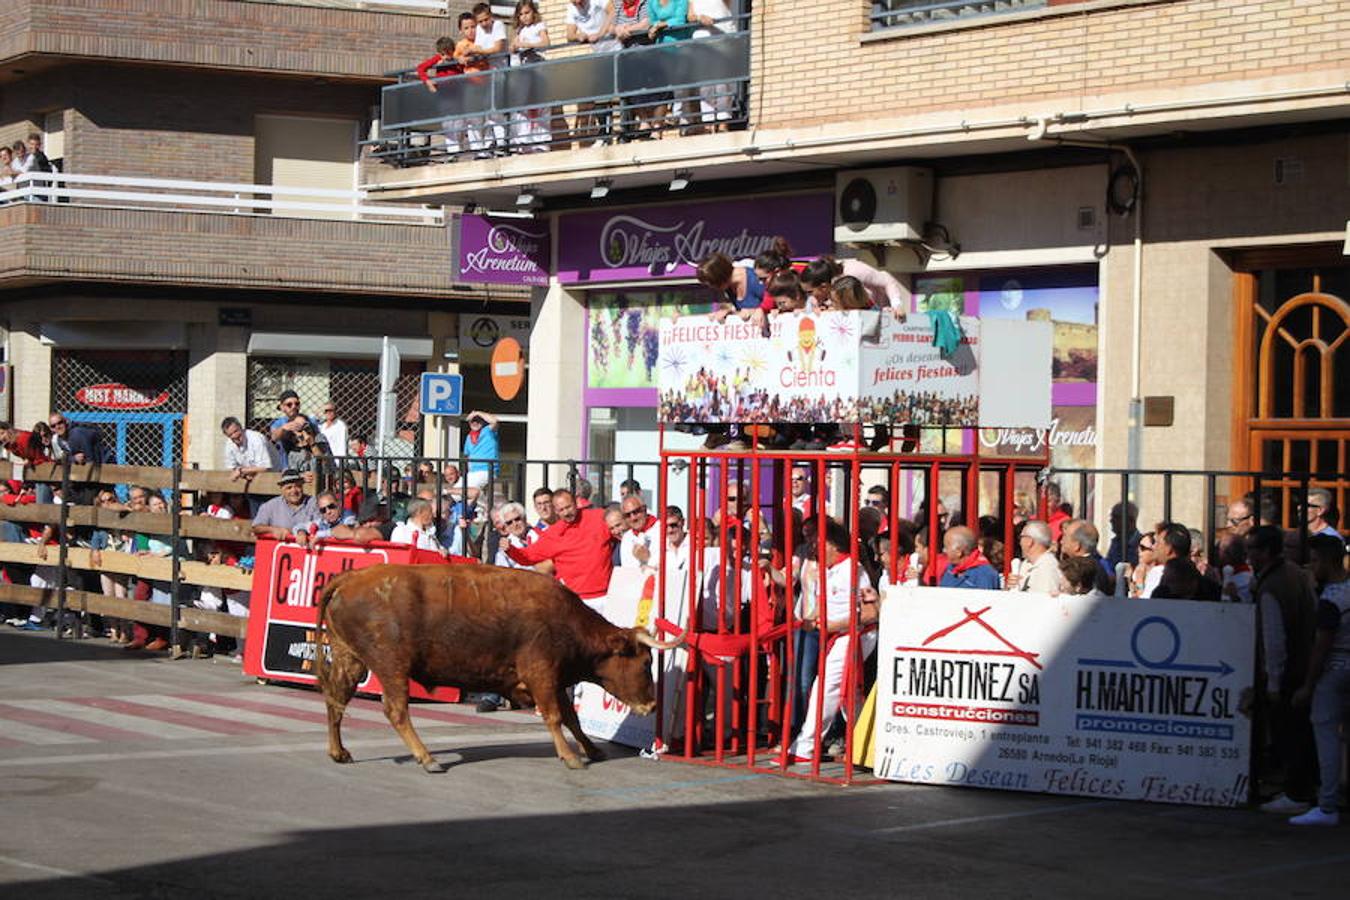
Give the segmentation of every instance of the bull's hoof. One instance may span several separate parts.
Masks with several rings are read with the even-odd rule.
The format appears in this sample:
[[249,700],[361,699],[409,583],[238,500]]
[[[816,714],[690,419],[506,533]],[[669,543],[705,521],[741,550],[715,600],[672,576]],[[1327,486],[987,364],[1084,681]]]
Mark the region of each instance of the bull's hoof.
[[353,763],[353,758],[349,751],[344,748],[339,753],[330,753],[330,757],[335,763],[342,764]]
[[573,770],[581,770],[585,769],[586,765],[579,757],[572,756],[570,757],[563,757],[562,760],[566,767]]
[[424,771],[431,774],[441,774],[446,771],[446,767],[442,764],[433,759],[421,763]]
[[606,751],[596,746],[593,746],[585,751],[588,759],[591,761],[603,761],[608,759],[608,755]]

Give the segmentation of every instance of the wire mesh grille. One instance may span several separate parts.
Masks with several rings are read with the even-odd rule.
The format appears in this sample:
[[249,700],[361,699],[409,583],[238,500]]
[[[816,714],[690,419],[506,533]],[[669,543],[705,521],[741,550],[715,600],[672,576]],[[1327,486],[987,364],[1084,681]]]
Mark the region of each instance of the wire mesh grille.
[[116,450],[117,462],[128,465],[166,466],[183,457],[183,420],[187,413],[188,391],[187,353],[180,351],[57,350],[53,353],[52,376],[52,399],[54,408],[76,423],[95,426],[102,432],[107,446]]
[[[247,406],[249,428],[263,430],[277,415],[278,398],[284,390],[294,390],[299,396],[303,413],[322,420],[320,413],[326,403],[333,402],[339,419],[346,423],[349,437],[362,436],[373,443],[376,437],[379,393],[378,361],[373,359],[351,359],[251,357],[248,365]],[[391,455],[417,455],[422,450],[422,419],[418,402],[419,382],[422,369],[420,362],[403,362],[396,384],[398,420],[395,434],[385,450]],[[345,455],[347,448],[333,447],[334,455]]]

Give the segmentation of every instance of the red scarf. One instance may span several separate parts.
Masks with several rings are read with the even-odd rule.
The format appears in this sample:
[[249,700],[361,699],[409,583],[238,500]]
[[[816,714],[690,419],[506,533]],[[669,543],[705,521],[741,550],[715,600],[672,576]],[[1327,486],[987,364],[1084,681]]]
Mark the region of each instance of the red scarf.
[[467,439],[470,444],[476,444],[481,436],[481,429],[476,430],[470,430],[467,436]]
[[621,0],[624,15],[629,18],[635,18],[643,0],[635,0],[631,4],[626,0]]
[[958,575],[968,570],[980,565],[989,565],[989,563],[978,546],[977,546],[969,556],[959,564],[953,565],[951,569],[952,574]]

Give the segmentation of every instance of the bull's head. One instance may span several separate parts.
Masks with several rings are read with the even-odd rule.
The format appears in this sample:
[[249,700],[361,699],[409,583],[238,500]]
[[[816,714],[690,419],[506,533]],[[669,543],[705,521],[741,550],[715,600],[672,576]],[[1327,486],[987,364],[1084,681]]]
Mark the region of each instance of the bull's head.
[[596,676],[604,689],[630,707],[639,715],[649,715],[656,707],[655,687],[651,672],[651,648],[662,650],[675,649],[684,643],[684,635],[672,641],[659,641],[643,629],[614,629],[606,640],[607,653],[596,661]]

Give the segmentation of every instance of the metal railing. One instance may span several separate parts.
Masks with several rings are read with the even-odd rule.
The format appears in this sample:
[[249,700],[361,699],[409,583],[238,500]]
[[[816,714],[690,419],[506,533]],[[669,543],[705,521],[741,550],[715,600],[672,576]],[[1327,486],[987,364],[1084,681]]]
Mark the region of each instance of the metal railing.
[[[701,133],[712,129],[744,127],[748,116],[746,90],[750,75],[750,34],[742,28],[746,15],[720,21],[724,34],[606,52],[589,52],[509,67],[499,58],[490,70],[435,79],[433,92],[410,71],[396,73],[401,81],[382,89],[380,137],[366,143],[373,157],[397,165],[533,152],[569,146],[651,139],[670,133]],[[543,52],[550,56],[571,45],[556,45]]]
[[1108,542],[1125,533],[1125,521],[1112,521],[1130,506],[1136,508],[1139,531],[1149,531],[1156,522],[1178,522],[1202,533],[1208,563],[1217,565],[1217,545],[1221,532],[1232,526],[1223,510],[1228,504],[1250,498],[1251,526],[1271,523],[1287,531],[1287,548],[1300,563],[1306,561],[1308,533],[1306,527],[1309,490],[1315,487],[1329,488],[1338,498],[1350,490],[1350,479],[1342,472],[1312,472],[1083,468],[1047,468],[1042,482],[1054,482],[1078,517],[1108,522],[1108,531],[1103,532],[1101,551],[1106,556]]
[[870,17],[872,30],[909,27],[973,18],[983,18],[1048,6],[1048,0],[873,0]]
[[339,219],[419,225],[441,226],[445,223],[441,207],[423,207],[401,204],[369,202],[367,191],[170,179],[79,174],[30,172],[19,175],[8,189],[0,189],[0,206],[16,203],[51,203],[131,209],[147,209],[183,212],[208,212],[235,215],[269,215],[294,218]]

